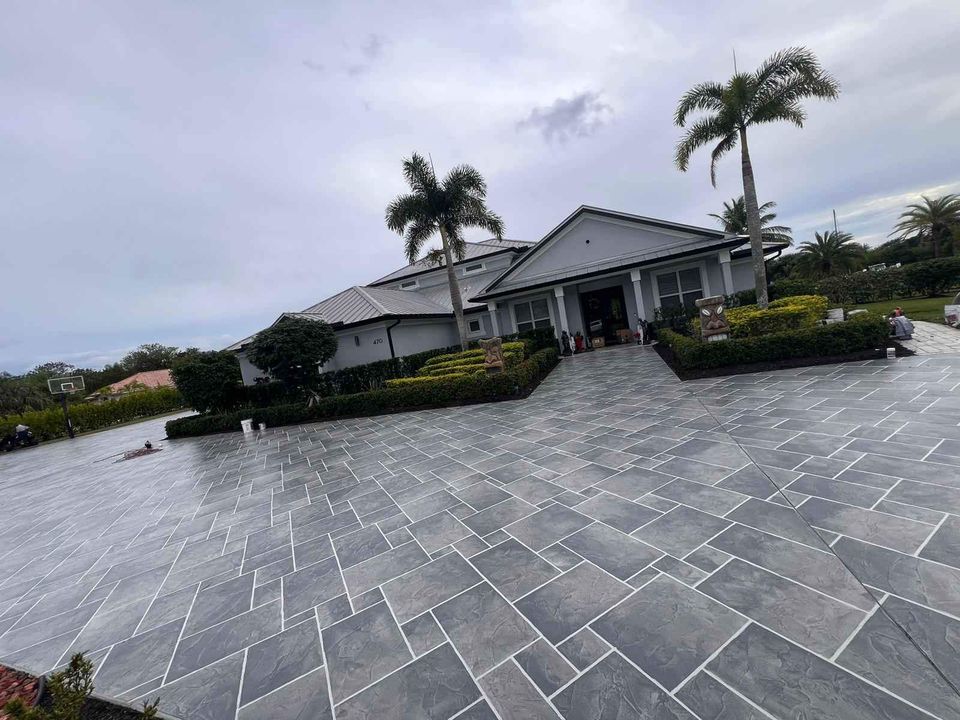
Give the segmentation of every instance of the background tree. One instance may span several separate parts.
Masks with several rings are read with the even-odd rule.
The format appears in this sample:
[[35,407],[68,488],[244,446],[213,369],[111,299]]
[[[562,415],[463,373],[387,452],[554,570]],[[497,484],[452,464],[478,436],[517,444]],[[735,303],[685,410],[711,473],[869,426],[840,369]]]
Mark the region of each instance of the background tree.
[[899,221],[891,235],[895,235],[902,239],[919,239],[932,245],[934,259],[940,257],[943,243],[951,243],[954,230],[960,227],[960,196],[953,193],[936,198],[923,197],[921,202],[908,205],[900,216]]
[[317,387],[320,373],[319,366],[330,360],[337,351],[337,339],[329,325],[325,322],[293,317],[288,317],[257,334],[247,350],[248,357],[254,365],[285,385],[291,390],[310,389]]
[[199,412],[204,413],[228,409],[236,403],[237,390],[241,382],[241,376],[238,361],[234,354],[228,351],[211,351],[203,352],[193,349],[180,355],[174,360],[171,375],[178,390],[188,404]]
[[801,243],[797,270],[805,277],[816,278],[848,273],[858,268],[862,264],[863,250],[850,233],[829,231],[822,233],[815,233],[815,240]]
[[467,332],[463,314],[463,305],[453,262],[464,259],[466,248],[463,230],[469,227],[483,228],[500,240],[505,229],[502,219],[486,207],[486,183],[480,173],[470,165],[460,165],[453,168],[442,181],[438,180],[431,164],[418,154],[413,152],[411,158],[403,161],[403,174],[412,192],[396,197],[386,208],[386,223],[388,228],[405,237],[405,253],[411,264],[417,260],[424,245],[435,233],[439,233],[452,304],[462,348],[467,349]]
[[130,375],[140,372],[170,368],[178,353],[178,348],[174,346],[165,346],[159,343],[149,343],[141,345],[136,349],[126,354],[120,362],[129,376]]
[[801,128],[806,117],[800,101],[807,98],[835,99],[839,93],[839,86],[833,78],[823,70],[815,55],[806,48],[798,47],[781,51],[768,58],[756,71],[748,73],[736,72],[725,84],[706,82],[694,86],[681,97],[674,118],[678,126],[685,127],[692,113],[701,112],[702,116],[692,123],[676,148],[675,164],[682,171],[686,171],[693,152],[701,147],[716,142],[711,154],[711,181],[716,187],[716,165],[720,158],[739,144],[744,195],[758,305],[765,308],[768,303],[766,275],[762,244],[760,215],[752,163],[747,142],[747,131],[750,126],[788,120]]
[[[709,213],[708,215],[716,219],[725,232],[741,235],[747,235],[749,231],[744,197],[733,198],[730,203],[723,202],[724,210],[720,213]],[[785,242],[792,245],[791,227],[772,224],[778,214],[771,211],[776,207],[776,203],[771,201],[759,206],[761,235],[762,242]]]

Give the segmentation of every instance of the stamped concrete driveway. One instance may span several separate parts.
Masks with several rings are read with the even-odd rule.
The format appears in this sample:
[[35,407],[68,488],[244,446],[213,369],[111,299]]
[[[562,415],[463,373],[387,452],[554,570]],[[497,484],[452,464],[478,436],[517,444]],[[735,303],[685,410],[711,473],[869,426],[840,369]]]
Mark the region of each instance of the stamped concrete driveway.
[[567,360],[525,401],[272,430],[255,442],[236,434],[166,443],[162,453],[116,464],[108,455],[140,444],[160,426],[147,424],[0,457],[0,660],[46,672],[82,648],[97,662],[97,692],[129,700],[160,695],[163,711],[181,718],[466,718],[832,718],[867,719],[960,718],[960,356],[917,357],[680,383],[651,350],[625,346]]

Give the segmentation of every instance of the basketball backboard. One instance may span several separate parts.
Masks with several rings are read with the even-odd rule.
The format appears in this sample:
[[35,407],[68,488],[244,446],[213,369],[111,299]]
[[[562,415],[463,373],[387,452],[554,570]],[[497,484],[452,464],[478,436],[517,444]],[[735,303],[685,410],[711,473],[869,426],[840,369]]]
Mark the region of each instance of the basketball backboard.
[[85,390],[83,376],[69,376],[65,377],[47,379],[49,391],[53,394],[65,394]]

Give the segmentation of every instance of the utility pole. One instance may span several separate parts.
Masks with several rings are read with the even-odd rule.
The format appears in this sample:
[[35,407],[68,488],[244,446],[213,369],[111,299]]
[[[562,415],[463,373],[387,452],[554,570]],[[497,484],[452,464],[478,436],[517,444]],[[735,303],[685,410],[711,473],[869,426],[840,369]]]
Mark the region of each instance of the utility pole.
[[835,233],[839,233],[838,228],[837,217],[835,209],[833,209],[833,219],[835,231]]

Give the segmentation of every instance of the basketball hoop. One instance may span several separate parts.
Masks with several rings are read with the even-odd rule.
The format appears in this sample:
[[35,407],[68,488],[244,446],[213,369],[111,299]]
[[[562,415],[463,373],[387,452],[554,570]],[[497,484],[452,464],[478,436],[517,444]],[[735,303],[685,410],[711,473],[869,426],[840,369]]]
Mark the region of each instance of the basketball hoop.
[[65,422],[68,435],[71,439],[75,437],[73,426],[69,415],[67,403],[67,395],[76,392],[81,391],[85,389],[84,380],[82,376],[65,376],[67,377],[52,378],[48,379],[48,387],[50,392],[55,396],[59,396],[64,414]]

